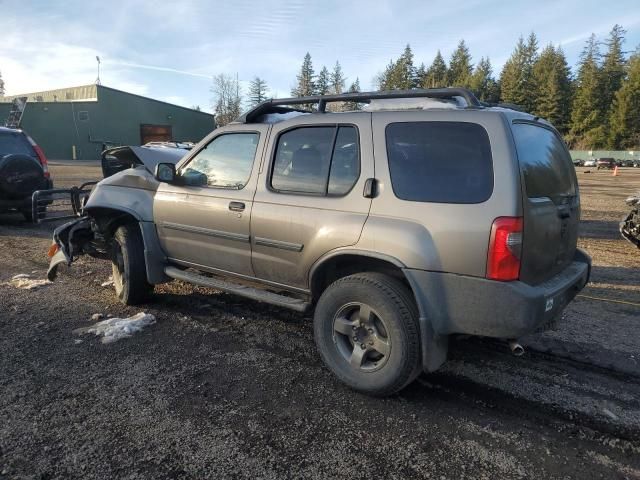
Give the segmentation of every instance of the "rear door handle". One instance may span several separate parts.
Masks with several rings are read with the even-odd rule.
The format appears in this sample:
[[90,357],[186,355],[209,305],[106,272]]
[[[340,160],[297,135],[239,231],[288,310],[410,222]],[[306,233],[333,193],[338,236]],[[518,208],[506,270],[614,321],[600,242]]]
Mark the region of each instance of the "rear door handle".
[[241,202],[233,201],[229,203],[229,210],[234,211],[240,212],[245,210],[245,203]]
[[365,182],[364,188],[363,195],[366,198],[374,198],[377,194],[377,180],[374,178],[368,178]]

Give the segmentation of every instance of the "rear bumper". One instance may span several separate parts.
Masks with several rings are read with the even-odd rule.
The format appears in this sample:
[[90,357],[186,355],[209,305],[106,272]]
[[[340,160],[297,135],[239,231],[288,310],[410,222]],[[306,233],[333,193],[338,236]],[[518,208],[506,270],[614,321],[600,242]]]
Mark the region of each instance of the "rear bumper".
[[[31,211],[32,207],[32,195],[21,198],[6,198],[0,197],[0,210],[26,210]],[[49,190],[53,188],[53,182],[51,179],[47,179],[47,184],[45,190]]]
[[591,260],[585,252],[578,250],[573,262],[562,272],[544,283],[533,286],[518,281],[512,282],[500,282],[474,277],[435,272],[407,269],[405,273],[416,295],[421,317],[421,325],[429,323],[435,334],[442,335],[457,333],[502,338],[516,338],[543,328],[554,321],[567,305],[588,282],[591,268]]
[[31,211],[31,197],[24,197],[26,198],[14,199],[10,199],[0,198],[0,209],[6,210],[13,209],[22,210],[26,210]]

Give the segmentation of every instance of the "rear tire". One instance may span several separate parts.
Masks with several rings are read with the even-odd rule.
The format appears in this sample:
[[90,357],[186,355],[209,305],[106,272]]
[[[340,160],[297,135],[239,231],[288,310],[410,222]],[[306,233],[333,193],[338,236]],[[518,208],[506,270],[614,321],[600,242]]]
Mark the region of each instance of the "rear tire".
[[145,302],[149,297],[154,287],[147,282],[143,242],[139,225],[131,223],[123,225],[117,228],[113,237],[112,248],[112,266],[113,278],[116,294],[121,302],[127,305],[134,305]]
[[317,347],[325,364],[338,378],[356,391],[375,396],[386,396],[396,393],[413,381],[421,371],[420,339],[417,308],[410,292],[400,281],[381,273],[358,273],[337,280],[324,291],[317,304],[314,317],[314,334]]

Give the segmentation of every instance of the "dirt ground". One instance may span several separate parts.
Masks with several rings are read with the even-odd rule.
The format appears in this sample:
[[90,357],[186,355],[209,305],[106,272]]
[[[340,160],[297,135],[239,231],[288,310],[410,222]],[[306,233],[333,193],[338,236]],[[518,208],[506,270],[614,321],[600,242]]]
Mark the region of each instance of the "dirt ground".
[[[580,244],[593,258],[592,282],[568,308],[557,330],[521,339],[528,352],[522,357],[513,357],[503,343],[463,337],[452,341],[450,359],[439,373],[424,375],[397,396],[380,400],[354,393],[334,379],[321,362],[313,344],[311,318],[218,292],[177,282],[157,287],[153,303],[134,309],[116,302],[111,287],[100,287],[110,274],[108,263],[84,257],[54,283],[35,290],[23,290],[4,283],[20,272],[44,279],[53,224],[35,226],[24,223],[20,215],[0,215],[0,479],[211,478],[381,478],[482,479],[513,478],[640,479],[640,251],[620,238],[616,225],[627,209],[623,198],[640,188],[640,169],[622,169],[620,175],[578,169],[583,205]],[[158,322],[130,338],[106,345],[93,335],[75,335],[74,330],[91,325],[93,313],[124,317],[143,311],[154,314]],[[59,187],[100,177],[97,166],[57,166],[51,169]]]

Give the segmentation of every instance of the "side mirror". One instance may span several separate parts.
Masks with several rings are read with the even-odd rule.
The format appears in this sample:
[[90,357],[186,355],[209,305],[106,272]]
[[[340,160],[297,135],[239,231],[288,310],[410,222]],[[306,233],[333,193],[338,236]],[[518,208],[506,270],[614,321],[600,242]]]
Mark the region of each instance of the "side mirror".
[[155,172],[155,177],[158,181],[168,183],[173,183],[176,178],[176,173],[175,164],[169,163],[160,163],[156,165]]

